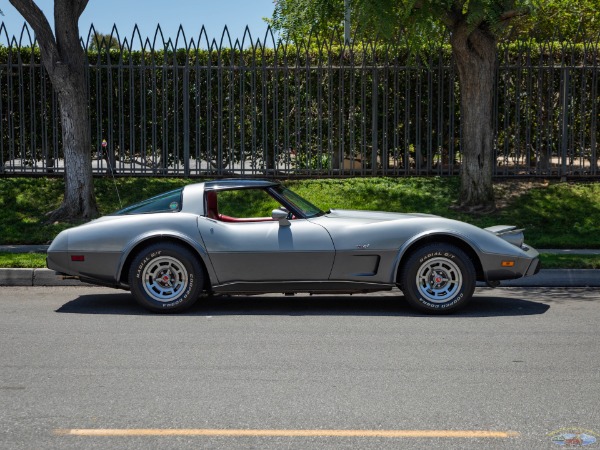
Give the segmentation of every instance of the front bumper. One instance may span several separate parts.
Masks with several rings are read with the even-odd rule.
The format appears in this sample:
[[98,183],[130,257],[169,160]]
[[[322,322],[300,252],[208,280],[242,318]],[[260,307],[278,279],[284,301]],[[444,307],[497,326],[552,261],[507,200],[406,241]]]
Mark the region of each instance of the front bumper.
[[[535,275],[541,270],[541,264],[537,250],[523,244],[521,248],[521,256],[516,257],[505,255],[488,255],[489,268],[485,273],[485,281],[490,282],[516,279]],[[506,260],[514,261],[514,266],[510,268],[506,268],[502,267],[502,262]]]

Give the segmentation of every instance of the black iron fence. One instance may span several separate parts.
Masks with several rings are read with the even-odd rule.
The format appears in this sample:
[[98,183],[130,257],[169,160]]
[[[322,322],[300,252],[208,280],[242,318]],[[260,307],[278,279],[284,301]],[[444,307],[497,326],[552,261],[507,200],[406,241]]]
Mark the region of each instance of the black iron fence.
[[[165,40],[160,33],[145,41],[135,29],[131,39],[119,39],[114,29],[112,38],[88,45],[87,62],[93,165],[96,173],[112,172],[123,175],[302,177],[306,176],[411,175],[447,175],[459,172],[461,156],[459,89],[450,51],[446,44],[412,54],[405,49],[367,41],[344,46],[340,40],[297,45],[287,42],[253,40],[247,31],[242,41],[232,42],[226,31],[217,43],[202,31],[197,39],[188,39],[181,29],[175,40]],[[533,43],[522,41],[502,46],[495,94],[496,176],[566,176],[597,177],[600,91],[600,41],[577,45],[566,42]],[[58,174],[64,171],[57,100],[40,61],[39,51],[26,27],[19,38],[8,38],[3,24],[0,32],[7,44],[0,48],[0,174]]]

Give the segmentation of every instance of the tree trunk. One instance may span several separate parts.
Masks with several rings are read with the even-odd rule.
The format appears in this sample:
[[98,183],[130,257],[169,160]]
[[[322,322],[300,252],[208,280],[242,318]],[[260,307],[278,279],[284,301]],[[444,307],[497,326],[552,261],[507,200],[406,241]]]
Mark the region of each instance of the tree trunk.
[[57,210],[48,213],[49,221],[89,220],[98,216],[97,206],[94,193],[93,178],[91,163],[91,138],[88,119],[88,106],[85,85],[85,80],[81,75],[77,75],[61,82],[62,89],[58,93],[60,108],[65,169],[65,192],[63,201]]
[[474,212],[486,212],[495,210],[495,202],[492,177],[495,164],[493,143],[494,139],[492,123],[493,109],[493,101],[497,63],[496,39],[493,34],[481,27],[473,29],[464,21],[453,28],[451,38],[452,49],[458,71],[461,99],[462,162],[461,167],[461,185],[458,209]]
[[89,126],[88,98],[82,64],[81,69],[76,71],[71,70],[67,73],[56,69],[52,77],[54,86],[60,86],[57,90],[60,110],[65,170],[65,192],[63,200],[59,208],[48,213],[49,222],[60,221],[90,220],[98,216],[98,211],[94,193],[93,175],[91,164],[91,137]]
[[50,222],[88,220],[97,216],[98,212],[94,193],[91,163],[91,136],[89,128],[89,115],[84,53],[80,41],[78,26],[78,21],[89,0],[54,0],[55,36],[45,16],[33,0],[10,0],[11,4],[17,9],[34,29],[42,56],[42,61],[59,99],[65,166],[65,193],[63,201],[57,210],[48,213]]

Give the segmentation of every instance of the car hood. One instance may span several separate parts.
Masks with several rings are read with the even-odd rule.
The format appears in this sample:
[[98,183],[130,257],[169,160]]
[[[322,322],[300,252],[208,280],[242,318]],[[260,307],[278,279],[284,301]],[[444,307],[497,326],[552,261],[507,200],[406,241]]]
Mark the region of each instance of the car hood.
[[[410,237],[424,233],[435,233],[450,234],[469,241],[484,251],[488,250],[492,252],[496,251],[498,246],[496,239],[500,239],[511,245],[511,249],[520,248],[523,244],[523,230],[514,226],[500,225],[483,229],[468,223],[445,218],[435,215],[416,213],[404,213],[352,210],[333,210],[320,217],[324,220],[317,219],[317,222],[326,227],[332,235],[337,235],[340,239],[333,239],[337,242],[341,242],[349,237],[356,236],[357,230],[369,230],[368,233],[374,232],[380,237],[398,238],[402,241]],[[393,243],[385,241],[380,247],[385,248],[393,247]],[[364,239],[376,240],[373,236],[368,236]],[[402,228],[395,225],[399,222],[403,222]],[[507,247],[502,248],[507,251]]]
[[397,213],[393,212],[371,211],[334,209],[328,212],[324,217],[335,219],[354,219],[354,221],[363,223],[382,222],[396,220],[403,220],[419,218],[435,218],[440,217],[435,215],[416,213]]

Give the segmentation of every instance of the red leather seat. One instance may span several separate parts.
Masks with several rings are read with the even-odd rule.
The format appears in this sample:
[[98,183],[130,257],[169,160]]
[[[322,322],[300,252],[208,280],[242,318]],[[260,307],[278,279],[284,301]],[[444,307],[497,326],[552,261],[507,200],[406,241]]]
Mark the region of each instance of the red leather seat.
[[219,219],[217,193],[209,190],[206,194],[206,216],[212,219]]
[[208,191],[205,196],[206,200],[206,216],[209,218],[225,222],[257,222],[270,221],[274,220],[270,217],[250,218],[240,218],[227,216],[219,213],[218,208],[218,204],[217,193],[213,191]]

